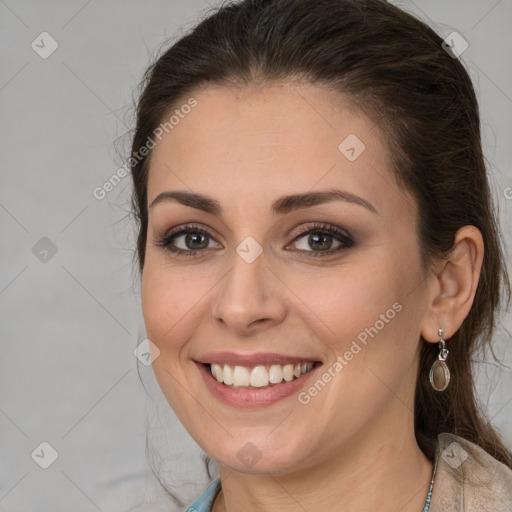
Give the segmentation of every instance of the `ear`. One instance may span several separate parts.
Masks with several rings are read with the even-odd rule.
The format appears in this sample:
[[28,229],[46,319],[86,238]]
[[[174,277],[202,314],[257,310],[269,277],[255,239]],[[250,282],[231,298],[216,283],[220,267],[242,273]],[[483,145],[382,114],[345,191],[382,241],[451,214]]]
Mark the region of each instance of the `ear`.
[[452,249],[447,257],[436,263],[434,270],[434,276],[430,281],[428,302],[422,324],[421,333],[425,341],[434,342],[439,342],[438,329],[442,328],[444,332],[444,338],[449,340],[459,328],[471,309],[479,280],[484,254],[484,245],[481,233],[475,226],[464,226],[457,231]]

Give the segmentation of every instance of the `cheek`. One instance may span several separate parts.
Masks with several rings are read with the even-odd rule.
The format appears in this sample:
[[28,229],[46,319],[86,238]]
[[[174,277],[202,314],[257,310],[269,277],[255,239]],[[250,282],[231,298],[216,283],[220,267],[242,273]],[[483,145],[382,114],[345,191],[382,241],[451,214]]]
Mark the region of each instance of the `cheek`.
[[[297,296],[302,299],[303,305],[296,305],[302,312],[304,321],[312,327],[318,339],[325,345],[331,361],[342,359],[343,370],[337,367],[336,375],[343,375],[344,386],[361,386],[361,379],[366,380],[366,391],[371,393],[371,382],[378,380],[368,369],[380,376],[393,387],[399,384],[398,380],[406,374],[415,355],[419,333],[419,321],[422,310],[420,291],[412,294],[410,283],[416,280],[420,269],[404,269],[392,255],[387,259],[381,252],[378,264],[374,264],[370,261],[345,266],[332,273],[318,273],[314,276],[295,276],[293,288]],[[365,388],[359,388],[354,395],[362,394]]]
[[182,350],[187,348],[187,341],[199,324],[201,318],[205,318],[209,294],[214,292],[215,277],[212,271],[198,266],[188,265],[172,265],[168,262],[159,253],[149,252],[146,259],[142,280],[141,293],[142,309],[147,336],[160,350],[163,357],[172,356],[168,363],[172,365],[177,363]]
[[159,385],[170,406],[179,417],[189,431],[194,427],[189,422],[185,410],[194,409],[194,402],[190,403],[190,392],[183,394],[183,389],[188,389],[187,378],[187,373],[191,368],[182,364],[186,358],[187,342],[197,322],[197,309],[200,293],[183,271],[175,271],[150,256],[146,260],[141,286],[141,294],[142,308],[147,337],[158,348],[159,353],[152,363],[152,369]]
[[[294,292],[303,304],[300,308],[307,314],[309,318],[320,330],[321,336],[332,340],[333,345],[341,349],[345,346],[347,340],[357,336],[362,331],[379,320],[381,314],[385,314],[400,297],[401,290],[399,284],[394,282],[390,278],[390,272],[385,270],[382,265],[373,274],[366,265],[350,264],[341,267],[330,272],[317,272],[313,275],[289,275],[288,279],[293,283]],[[392,309],[390,316],[394,313]]]

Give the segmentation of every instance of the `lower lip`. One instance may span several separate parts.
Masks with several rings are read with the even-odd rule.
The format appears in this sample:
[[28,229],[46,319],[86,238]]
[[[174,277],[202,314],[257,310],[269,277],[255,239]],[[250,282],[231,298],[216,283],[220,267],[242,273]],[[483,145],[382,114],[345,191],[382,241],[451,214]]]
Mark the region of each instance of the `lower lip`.
[[296,393],[307,384],[311,377],[322,366],[320,364],[299,378],[261,389],[235,389],[217,381],[212,375],[208,367],[201,363],[195,363],[203,378],[206,385],[213,395],[221,401],[229,405],[237,407],[258,407],[267,406]]

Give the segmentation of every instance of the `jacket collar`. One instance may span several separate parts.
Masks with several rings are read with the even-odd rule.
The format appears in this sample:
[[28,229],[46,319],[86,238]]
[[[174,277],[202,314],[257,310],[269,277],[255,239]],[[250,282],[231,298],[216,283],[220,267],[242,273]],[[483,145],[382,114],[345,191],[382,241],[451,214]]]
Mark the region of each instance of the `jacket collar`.
[[494,458],[479,446],[459,436],[448,433],[441,433],[438,437],[436,452],[437,465],[429,512],[512,512],[512,470]]

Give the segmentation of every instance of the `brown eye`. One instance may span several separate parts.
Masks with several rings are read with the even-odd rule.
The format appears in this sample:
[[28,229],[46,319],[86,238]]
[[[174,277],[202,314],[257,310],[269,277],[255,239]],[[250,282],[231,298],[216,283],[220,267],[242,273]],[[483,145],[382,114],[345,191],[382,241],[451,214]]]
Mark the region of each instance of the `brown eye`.
[[318,251],[326,251],[332,248],[333,242],[335,242],[333,235],[329,234],[324,234],[320,232],[315,232],[308,235],[302,236],[298,238],[304,238],[307,236],[307,240],[303,245],[307,247],[297,247],[301,250],[308,250],[308,246],[313,249],[315,249]]
[[197,255],[209,247],[212,242],[217,248],[221,245],[214,241],[214,240],[207,231],[192,225],[193,226],[185,226],[171,232],[156,243],[156,245],[162,247],[171,252],[180,255]]
[[[333,254],[349,248],[354,245],[353,239],[348,235],[336,227],[326,224],[317,224],[302,233],[294,239],[294,245],[299,245],[298,251],[309,257],[314,257]],[[298,244],[297,241],[305,239]]]
[[209,235],[198,231],[190,231],[184,234],[177,236],[172,237],[174,242],[178,247],[179,243],[177,241],[181,238],[183,238],[183,243],[186,247],[183,248],[177,247],[183,250],[192,249],[203,249],[208,247],[208,243]]

